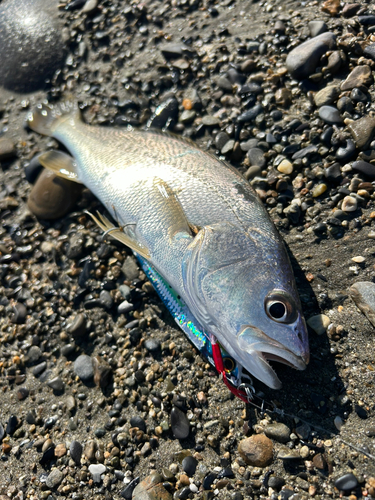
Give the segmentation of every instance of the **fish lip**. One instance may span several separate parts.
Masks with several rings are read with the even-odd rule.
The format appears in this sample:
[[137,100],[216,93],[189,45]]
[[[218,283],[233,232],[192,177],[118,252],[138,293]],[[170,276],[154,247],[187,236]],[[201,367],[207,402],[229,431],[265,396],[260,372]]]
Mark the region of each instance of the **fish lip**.
[[[279,342],[266,335],[263,331],[256,327],[251,325],[244,325],[237,336],[238,345],[241,349],[249,354],[256,368],[250,371],[257,378],[273,389],[280,389],[281,383],[275,372],[268,361],[276,361],[298,370],[305,370],[309,358],[308,351],[303,351],[299,357]],[[247,342],[247,335],[251,336],[251,342]],[[247,363],[244,363],[245,369]]]

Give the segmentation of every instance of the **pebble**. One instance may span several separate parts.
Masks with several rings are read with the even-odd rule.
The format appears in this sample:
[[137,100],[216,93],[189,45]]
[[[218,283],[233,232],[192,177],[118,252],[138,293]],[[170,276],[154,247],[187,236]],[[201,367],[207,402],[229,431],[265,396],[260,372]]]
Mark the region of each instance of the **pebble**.
[[46,486],[53,489],[60,485],[64,477],[63,472],[56,468],[51,471],[46,480]]
[[337,108],[330,106],[322,106],[319,110],[319,117],[324,121],[329,124],[340,124],[344,121],[340,113]]
[[350,295],[357,306],[366,316],[369,321],[375,326],[375,283],[371,282],[357,282],[352,285],[349,290]]
[[321,335],[325,333],[331,321],[329,317],[323,314],[319,314],[309,318],[307,321],[307,325],[319,335]]
[[321,57],[324,54],[329,50],[334,50],[336,47],[336,36],[330,32],[325,32],[301,44],[292,50],[288,55],[286,61],[286,66],[291,76],[297,80],[301,80],[308,77],[314,73]]
[[167,129],[172,128],[178,119],[179,109],[179,105],[177,99],[174,97],[170,97],[163,102],[158,106],[153,114],[147,123],[147,128],[153,128],[166,130]]
[[6,137],[2,137],[1,139],[0,137],[0,162],[3,162],[7,160],[11,159],[17,155],[17,151],[15,147],[15,145],[12,140]]
[[357,207],[358,203],[356,198],[352,196],[345,196],[343,200],[342,201],[341,209],[345,212],[353,212],[357,210]]
[[190,456],[183,458],[182,464],[182,468],[186,474],[190,477],[194,476],[198,462],[194,457]]
[[54,378],[48,381],[47,384],[50,387],[55,391],[59,391],[57,392],[63,391],[65,386],[63,380],[60,378],[62,377],[54,377]]
[[138,477],[129,482],[128,484],[120,493],[121,497],[125,498],[127,500],[131,500],[133,497],[133,492],[135,488],[139,483],[140,479],[139,477]]
[[95,385],[103,389],[109,385],[112,375],[112,368],[110,364],[100,356],[96,356],[91,358],[92,361],[93,375]]
[[190,430],[190,424],[187,418],[186,414],[176,407],[173,407],[171,411],[170,417],[171,421],[171,426],[174,437],[178,439],[185,439],[189,436]]
[[320,196],[325,193],[327,189],[327,185],[324,183],[320,183],[316,185],[315,185],[311,191],[312,196],[315,198]]
[[271,424],[267,425],[264,429],[264,432],[267,437],[271,439],[273,439],[279,442],[284,443],[288,442],[290,439],[290,435],[291,431],[290,431],[289,427],[282,423],[273,423],[275,424]]
[[336,480],[334,484],[337,489],[341,491],[350,491],[355,489],[358,485],[358,481],[356,477],[353,473],[349,473],[337,479]]
[[358,149],[366,149],[375,136],[375,118],[367,115],[359,119],[348,123],[347,122],[347,127],[351,134],[356,145]]
[[328,105],[336,101],[340,93],[340,88],[336,85],[328,85],[315,94],[314,99],[315,105],[318,107]]
[[266,436],[261,434],[257,434],[249,437],[245,439],[241,440],[238,446],[238,451],[244,461],[249,465],[257,467],[265,467],[271,463],[273,459],[273,448],[272,441]]
[[335,154],[335,155],[338,160],[342,162],[346,162],[353,158],[356,152],[356,147],[354,143],[351,139],[347,139],[345,142],[345,146],[343,146],[339,147]]
[[283,159],[277,167],[277,170],[282,173],[286,175],[290,175],[293,171],[293,165],[289,160]]
[[308,27],[310,32],[311,37],[315,37],[323,33],[328,31],[328,27],[327,25],[324,21],[320,20],[313,20],[308,23]]
[[94,372],[92,359],[89,355],[81,354],[74,362],[74,372],[83,382],[87,382],[93,378]]
[[277,456],[279,459],[287,461],[292,460],[300,460],[301,456],[298,450],[294,449],[291,449],[286,446],[283,446],[283,447],[279,449]]
[[371,43],[365,47],[363,52],[365,57],[375,60],[375,43]]
[[81,313],[76,316],[75,317],[68,320],[67,333],[71,335],[75,338],[81,338],[85,336],[87,332],[86,323],[86,316]]
[[70,456],[75,463],[79,466],[80,464],[83,449],[82,445],[79,441],[75,440],[73,440],[70,444],[70,449],[69,447],[70,452]]
[[61,457],[66,455],[67,451],[66,447],[63,443],[59,443],[61,444],[56,445],[54,452],[54,454],[57,458],[61,458]]
[[31,346],[29,350],[28,349],[27,357],[30,364],[34,364],[38,362],[40,359],[42,355],[42,352],[39,346],[34,345],[32,346]]
[[355,67],[351,72],[346,79],[341,85],[341,91],[351,90],[355,88],[364,88],[365,91],[373,82],[373,80],[371,68],[367,65],[361,65]]
[[27,310],[24,304],[17,302],[13,307],[13,314],[11,318],[11,322],[15,324],[24,324],[26,320],[27,314]]
[[325,0],[322,5],[321,9],[322,11],[327,13],[333,17],[337,16],[340,10],[340,0]]
[[209,127],[212,127],[220,125],[220,119],[216,117],[210,115],[206,115],[202,117],[202,124]]
[[105,465],[98,463],[100,464],[91,464],[89,467],[89,471],[91,474],[93,478],[94,483],[101,483],[102,479],[102,474],[106,473],[107,468]]
[[137,279],[139,275],[139,269],[137,264],[133,256],[127,256],[125,259],[121,269],[127,280],[131,281]]
[[139,483],[134,489],[132,498],[142,500],[172,500],[172,496],[166,489],[162,484],[163,480],[162,476],[158,472],[153,472]]
[[144,432],[147,432],[146,423],[143,418],[137,415],[136,415],[132,417],[131,416],[130,423],[132,427],[136,427]]
[[51,78],[56,70],[62,66],[66,57],[66,49],[62,35],[62,23],[58,16],[58,11],[54,5],[42,0],[10,0],[0,5],[0,16],[2,28],[0,32],[0,46],[7,47],[7,51],[1,51],[0,58],[0,65],[2,69],[0,77],[0,85],[17,92],[31,92],[45,88],[45,80]]
[[359,15],[358,18],[359,23],[363,25],[364,26],[374,26],[375,24],[375,15]]
[[264,156],[264,152],[262,149],[258,148],[250,148],[247,153],[247,157],[250,163],[250,165],[256,165],[262,168],[266,165],[266,160]]
[[4,428],[0,422],[0,443],[1,443],[5,435],[5,431]]
[[359,160],[352,163],[352,169],[361,173],[371,179],[375,179],[375,165],[372,165],[372,164],[362,160]]
[[28,207],[31,212],[39,218],[49,220],[57,219],[68,213],[75,205],[81,193],[81,185],[63,178],[57,176],[51,171],[44,169],[39,176],[30,193],[28,200]]

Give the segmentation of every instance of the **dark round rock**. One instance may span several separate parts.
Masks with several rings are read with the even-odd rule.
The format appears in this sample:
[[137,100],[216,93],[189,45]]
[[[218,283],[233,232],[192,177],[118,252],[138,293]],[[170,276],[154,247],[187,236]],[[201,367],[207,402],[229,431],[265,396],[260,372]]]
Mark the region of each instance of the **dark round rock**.
[[373,60],[375,60],[375,43],[373,43],[368,45],[367,45],[364,50],[364,54],[366,58],[367,57]]
[[282,487],[285,483],[285,481],[282,477],[276,476],[271,475],[268,480],[268,486],[272,488],[277,491],[280,491]]
[[70,456],[72,459],[76,464],[76,465],[80,465],[80,462],[82,454],[83,448],[80,442],[75,440],[73,440],[70,445]]
[[354,489],[358,486],[358,481],[356,477],[351,473],[349,473],[342,476],[336,480],[334,484],[337,489],[345,492],[346,491],[350,491]]
[[186,414],[176,407],[173,407],[170,414],[172,431],[174,435],[177,439],[185,439],[188,437],[190,430],[190,424],[187,418]]
[[75,361],[74,364],[74,371],[77,376],[84,382],[88,381],[92,379],[94,375],[93,365],[91,357],[82,353]]
[[21,324],[25,323],[27,314],[27,310],[24,304],[17,302],[13,307],[13,315],[11,319],[11,322],[17,324]]
[[364,26],[374,26],[375,24],[375,15],[359,15],[358,18],[359,23],[363,25]]
[[11,415],[9,418],[6,428],[6,433],[11,436],[13,435],[19,423],[18,419],[15,415]]
[[346,96],[342,96],[337,102],[337,108],[340,112],[341,113],[347,112],[350,113],[352,112],[354,108],[352,100],[348,97]]
[[366,102],[368,99],[367,95],[361,90],[359,88],[355,88],[351,91],[350,95],[350,99],[355,102]]
[[143,345],[147,350],[148,351],[152,353],[155,353],[161,350],[161,345],[159,341],[153,338],[150,338],[146,340]]
[[262,149],[258,148],[252,148],[248,150],[247,154],[248,160],[249,158],[250,165],[256,165],[262,168],[266,165],[266,160],[264,156],[264,152]]
[[193,456],[188,456],[183,459],[182,464],[182,468],[185,473],[190,477],[192,477],[195,473],[198,462],[197,461]]
[[361,406],[357,405],[355,405],[355,410],[357,415],[362,419],[366,419],[368,418],[368,414],[365,408]]
[[131,416],[130,423],[132,427],[136,427],[143,431],[144,432],[146,432],[146,423],[143,418],[137,415],[136,415],[132,417]]
[[204,490],[210,490],[214,481],[217,477],[217,474],[213,472],[207,474],[203,480],[202,485]]
[[111,294],[106,290],[102,290],[100,293],[100,301],[102,305],[105,309],[109,309],[111,308],[113,304],[113,300]]
[[347,139],[345,145],[338,148],[338,149],[335,154],[336,158],[341,161],[344,162],[348,161],[353,158],[356,152],[356,147],[354,143],[351,139]]
[[24,387],[20,387],[17,391],[17,396],[18,400],[22,400],[26,399],[29,395],[29,391],[28,389]]
[[355,161],[352,165],[353,170],[360,172],[367,176],[367,177],[371,179],[375,179],[375,166],[369,163],[362,160],[358,160],[360,161]]
[[0,4],[0,46],[7,49],[0,51],[0,84],[9,89],[20,92],[31,92],[46,87],[46,80],[51,78],[56,70],[64,63],[66,55],[65,45],[61,35],[62,27],[58,15],[57,3],[46,0],[9,0]]

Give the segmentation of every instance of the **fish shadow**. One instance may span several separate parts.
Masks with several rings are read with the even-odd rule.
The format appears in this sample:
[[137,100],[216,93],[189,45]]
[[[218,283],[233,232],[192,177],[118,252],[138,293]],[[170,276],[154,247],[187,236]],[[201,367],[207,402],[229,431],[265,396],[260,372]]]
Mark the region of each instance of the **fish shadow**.
[[[280,391],[275,391],[255,380],[255,388],[262,390],[257,394],[268,402],[272,402],[277,421],[286,421],[291,429],[296,429],[303,421],[310,427],[310,432],[327,437],[340,433],[333,424],[335,417],[340,416],[344,421],[352,410],[349,403],[340,405],[340,401],[347,401],[343,397],[346,392],[345,384],[340,377],[330,350],[330,344],[327,334],[318,335],[309,328],[310,361],[305,371],[298,371],[279,363],[273,364],[282,383],[282,387]],[[321,313],[317,298],[301,267],[286,243],[285,244],[293,269],[299,294],[301,299],[302,307],[305,319]],[[247,416],[251,420],[254,416],[254,411],[259,413],[259,409],[254,409],[250,403],[247,408]],[[329,304],[324,303],[324,308],[329,307]],[[296,425],[296,417],[301,421]]]

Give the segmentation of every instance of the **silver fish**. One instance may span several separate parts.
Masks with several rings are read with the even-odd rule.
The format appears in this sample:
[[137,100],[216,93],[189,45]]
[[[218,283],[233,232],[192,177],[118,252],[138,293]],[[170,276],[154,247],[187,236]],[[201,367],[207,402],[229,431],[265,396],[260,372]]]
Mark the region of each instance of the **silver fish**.
[[[68,149],[72,156],[56,150],[44,153],[39,159],[42,165],[61,176],[84,184],[98,197],[117,223],[117,228],[102,214],[94,218],[102,229],[128,246],[168,284],[183,301],[197,330],[215,347],[217,341],[223,350],[252,375],[275,390],[282,386],[269,361],[277,361],[303,371],[309,360],[307,331],[290,263],[283,243],[261,202],[246,180],[230,165],[201,150],[191,141],[153,131],[142,131],[90,126],[82,122],[77,106],[67,105],[53,108],[47,105],[41,105],[27,117],[30,128],[42,134],[55,137]],[[225,376],[225,370],[216,355],[215,364]]]

